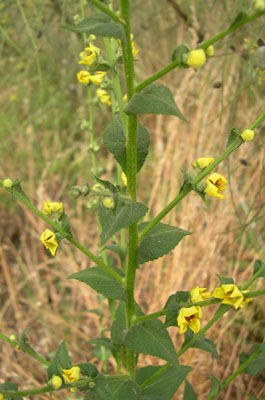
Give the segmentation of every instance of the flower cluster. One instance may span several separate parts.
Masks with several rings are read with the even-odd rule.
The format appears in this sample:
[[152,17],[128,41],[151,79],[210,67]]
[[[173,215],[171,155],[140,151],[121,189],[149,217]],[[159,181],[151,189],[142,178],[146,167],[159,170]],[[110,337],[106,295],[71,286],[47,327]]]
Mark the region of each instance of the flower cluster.
[[[208,289],[204,288],[201,288],[197,286],[190,290],[190,296],[192,303],[200,302],[206,300],[210,298],[216,298],[221,299],[223,304],[231,305],[236,309],[245,307],[243,306],[252,300],[251,298],[244,298],[244,294],[248,292],[248,290],[242,291],[234,284],[224,284],[215,289],[213,293],[205,292]],[[200,306],[196,305],[193,305],[189,307],[182,307],[179,312],[177,319],[177,322],[180,329],[179,332],[180,334],[186,332],[189,327],[194,333],[198,333],[200,329],[200,320],[202,316],[202,310]]]

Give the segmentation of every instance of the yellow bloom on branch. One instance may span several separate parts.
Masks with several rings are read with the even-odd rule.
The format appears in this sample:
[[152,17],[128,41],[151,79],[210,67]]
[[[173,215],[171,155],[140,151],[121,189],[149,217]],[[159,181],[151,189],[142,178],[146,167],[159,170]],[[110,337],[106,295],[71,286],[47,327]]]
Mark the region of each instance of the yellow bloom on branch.
[[78,81],[83,84],[88,84],[90,81],[91,76],[89,72],[85,70],[84,70],[80,71],[80,72],[76,74]]
[[217,173],[212,173],[206,180],[206,185],[207,185],[204,191],[205,193],[206,194],[210,196],[219,198],[224,199],[225,197],[224,195],[220,194],[220,192],[226,189],[226,185],[228,182],[223,176]]
[[121,177],[123,185],[124,186],[126,187],[127,185],[127,177],[125,173],[123,171],[121,174]]
[[94,84],[99,85],[101,84],[106,74],[106,72],[100,71],[96,71],[95,74],[90,76],[90,79]]
[[46,229],[41,236],[40,239],[46,248],[49,249],[52,255],[55,256],[56,250],[58,246],[58,244],[56,240],[56,236],[55,233],[48,229]]
[[190,290],[191,300],[192,302],[196,302],[203,301],[211,297],[212,295],[210,292],[206,292],[204,291],[208,289],[206,288],[199,288],[197,285],[196,287]]
[[191,165],[196,168],[196,167],[203,168],[207,167],[213,163],[214,162],[214,158],[210,157],[203,157],[199,158]]
[[76,381],[80,379],[80,367],[76,366],[75,366],[70,369],[62,369],[64,379],[68,382],[71,382],[69,383]]
[[62,380],[60,376],[54,375],[53,374],[51,381],[51,385],[52,385],[54,389],[59,389],[62,385]]
[[247,129],[243,131],[240,136],[241,136],[242,139],[246,142],[246,141],[250,141],[253,140],[255,133],[254,131],[250,129]]
[[47,215],[54,213],[63,213],[63,203],[61,202],[49,202],[43,201],[43,212],[46,216]]
[[200,329],[200,319],[202,315],[202,312],[201,307],[197,306],[191,306],[193,307],[182,308],[180,309],[179,314],[177,320],[178,325],[180,328],[179,334],[183,333],[187,330],[188,326],[194,333],[198,333]]
[[92,44],[90,44],[89,47],[86,47],[85,50],[80,53],[80,57],[83,59],[77,63],[81,64],[84,64],[89,66],[93,64],[96,60],[98,56],[100,53],[100,49],[95,46]]
[[205,64],[206,60],[206,56],[204,50],[202,49],[198,49],[196,50],[191,50],[189,53],[188,60],[187,58],[186,64],[196,69],[200,67]]
[[244,297],[243,292],[241,292],[235,284],[224,284],[219,287],[215,289],[212,295],[213,297],[217,298],[222,299],[222,303],[225,304],[230,305],[237,309],[242,306],[244,301]]
[[102,103],[105,103],[110,106],[111,104],[110,97],[106,91],[100,88],[96,90],[96,93]]

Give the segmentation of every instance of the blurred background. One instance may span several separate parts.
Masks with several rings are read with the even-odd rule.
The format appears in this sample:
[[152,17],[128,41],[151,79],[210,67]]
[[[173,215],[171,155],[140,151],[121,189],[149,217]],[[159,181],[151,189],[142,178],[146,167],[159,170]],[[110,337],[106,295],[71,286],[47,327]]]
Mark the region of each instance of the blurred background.
[[[41,209],[43,200],[62,201],[69,217],[75,237],[96,254],[99,234],[95,212],[87,207],[87,199],[72,199],[68,189],[74,185],[92,184],[88,133],[81,125],[82,120],[88,118],[87,89],[77,81],[79,54],[83,47],[82,36],[60,28],[63,24],[73,24],[75,16],[81,14],[79,1],[66,0],[8,0],[0,2],[0,63],[1,67],[0,118],[0,177],[21,178],[25,191],[37,207]],[[151,142],[149,155],[138,179],[138,199],[150,207],[150,216],[155,215],[177,194],[183,179],[182,169],[189,169],[195,159],[203,156],[216,157],[224,150],[230,129],[236,127],[242,130],[250,126],[264,110],[265,78],[265,20],[263,16],[217,43],[214,57],[200,70],[174,70],[158,81],[170,88],[181,111],[188,120],[188,124],[174,117],[155,115],[140,116],[140,120],[150,132]],[[64,240],[54,258],[48,254],[39,239],[46,225],[28,210],[13,200],[5,191],[0,191],[0,331],[7,335],[20,333],[24,328],[29,327],[28,337],[33,348],[44,357],[50,359],[61,341],[65,338],[73,363],[93,361],[100,368],[105,364],[109,373],[115,373],[115,364],[112,358],[103,363],[108,356],[85,341],[98,336],[104,327],[110,326],[107,304],[91,289],[80,282],[65,279],[71,274],[94,264]],[[238,286],[251,277],[255,258],[265,258],[265,183],[264,164],[265,122],[257,127],[255,141],[244,145],[216,170],[229,180],[225,201],[210,197],[205,204],[196,193],[192,193],[162,221],[193,232],[192,236],[185,238],[177,248],[162,259],[143,265],[138,272],[136,286],[136,299],[145,312],[153,312],[162,308],[169,296],[179,290],[189,290],[197,285],[213,290],[218,282],[215,273],[234,278]],[[229,26],[239,12],[251,9],[251,0],[133,0],[132,5],[132,28],[137,48],[136,76],[138,83],[169,63],[175,46],[182,44],[195,49],[199,43]],[[195,367],[188,379],[193,384],[199,399],[205,399],[209,389],[211,373],[223,381],[238,367],[238,356],[241,351],[249,351],[252,343],[263,341],[265,322],[264,303],[260,297],[238,312],[231,311],[206,334],[213,339],[221,356],[218,362],[208,353],[193,348],[182,356],[181,363]],[[27,355],[0,341],[0,368],[1,382],[7,380],[18,384],[21,390],[45,385],[45,369]],[[265,376],[241,374],[217,399],[249,399],[247,392],[260,400],[265,398]],[[110,107],[95,107],[95,128],[100,150],[97,156],[102,170],[101,177],[116,182],[116,168],[112,155],[107,152],[102,143],[102,132],[110,116]],[[169,328],[177,349],[183,341],[176,328]],[[140,356],[140,366],[160,363],[156,358]],[[204,309],[203,325],[213,316],[216,307]],[[76,395],[64,392],[52,395],[54,399],[71,399]],[[95,43],[104,53],[103,41],[99,39]],[[251,289],[262,288],[261,278]],[[182,386],[174,399],[182,399]],[[39,395],[37,399],[48,399],[49,395]],[[86,16],[92,9],[86,5]],[[96,354],[104,361],[96,361]]]

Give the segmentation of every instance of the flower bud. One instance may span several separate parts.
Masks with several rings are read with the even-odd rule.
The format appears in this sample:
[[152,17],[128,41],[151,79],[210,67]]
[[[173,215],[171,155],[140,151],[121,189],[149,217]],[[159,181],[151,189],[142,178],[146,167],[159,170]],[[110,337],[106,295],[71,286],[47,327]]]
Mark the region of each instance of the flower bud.
[[51,385],[52,385],[54,389],[59,389],[61,387],[62,383],[62,378],[60,376],[54,375],[53,374],[51,381]]
[[100,184],[94,184],[92,188],[93,193],[94,192],[98,192],[99,193],[103,191],[104,191],[104,187]]
[[17,338],[16,335],[12,334],[9,336],[9,339],[13,342],[17,342]]
[[127,177],[125,173],[123,172],[122,171],[121,177],[123,185],[124,186],[126,187],[127,185]]
[[242,139],[246,142],[246,141],[250,141],[253,140],[255,133],[254,131],[250,129],[246,129],[246,131],[245,129],[241,135],[240,135]]
[[262,11],[264,11],[265,9],[265,1],[263,0],[256,0],[254,3],[254,9],[259,12]]
[[4,178],[3,185],[6,189],[7,188],[11,188],[13,185],[13,181],[9,178],[5,179]]
[[96,386],[95,382],[89,382],[89,384],[88,385],[90,389],[92,389]]
[[4,400],[4,398],[3,394],[0,393],[0,400]]
[[206,54],[208,57],[212,57],[214,54],[214,47],[215,46],[211,45],[206,49]]
[[198,49],[196,50],[192,50],[189,52],[189,56],[187,60],[186,64],[196,69],[200,67],[205,64],[206,60],[206,56],[204,50],[202,49]]
[[104,197],[103,204],[106,208],[113,208],[114,206],[114,200],[112,198],[108,197],[106,197],[105,199]]

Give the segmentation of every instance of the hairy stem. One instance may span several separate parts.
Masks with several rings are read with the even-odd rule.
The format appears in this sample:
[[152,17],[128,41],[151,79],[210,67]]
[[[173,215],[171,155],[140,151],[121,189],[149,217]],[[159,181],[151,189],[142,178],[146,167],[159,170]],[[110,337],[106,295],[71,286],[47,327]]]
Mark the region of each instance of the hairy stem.
[[114,12],[97,0],[88,0],[90,3],[96,7],[102,12],[107,15],[114,21],[118,23],[123,25],[124,23],[124,21],[119,18],[117,14],[114,13]]

